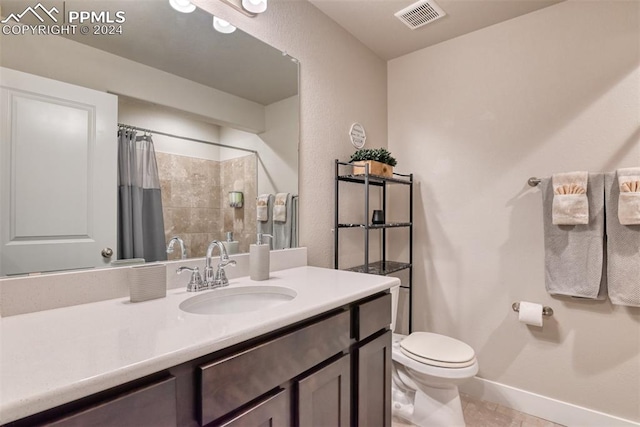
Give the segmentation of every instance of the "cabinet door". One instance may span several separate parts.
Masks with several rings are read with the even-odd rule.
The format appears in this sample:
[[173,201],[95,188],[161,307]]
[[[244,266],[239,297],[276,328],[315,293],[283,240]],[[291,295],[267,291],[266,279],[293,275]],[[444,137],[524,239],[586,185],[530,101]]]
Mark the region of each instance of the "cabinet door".
[[279,393],[262,401],[231,420],[220,424],[220,426],[229,427],[287,427],[291,425],[290,419],[289,390],[281,390]]
[[349,426],[351,410],[350,387],[350,356],[346,355],[341,358],[298,382],[298,420],[297,426],[320,426],[345,427]]
[[117,173],[117,96],[5,68],[0,69],[0,275],[107,266],[112,259],[101,254],[103,248],[117,249],[117,211],[116,207]]
[[392,365],[391,350],[391,330],[356,350],[358,371],[357,388],[357,425],[365,427],[391,426],[391,369]]

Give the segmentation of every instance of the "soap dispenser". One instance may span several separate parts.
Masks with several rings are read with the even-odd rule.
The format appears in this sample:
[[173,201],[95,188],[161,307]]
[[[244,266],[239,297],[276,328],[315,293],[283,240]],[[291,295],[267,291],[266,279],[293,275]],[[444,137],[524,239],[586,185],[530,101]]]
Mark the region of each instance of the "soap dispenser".
[[233,238],[233,232],[227,232],[226,235],[226,241],[222,242],[226,250],[228,255],[238,254],[239,250],[239,242]]
[[271,234],[257,233],[257,239],[256,244],[251,244],[249,249],[250,263],[250,280],[260,281],[269,279],[270,269],[270,244],[262,242],[264,237],[274,238]]

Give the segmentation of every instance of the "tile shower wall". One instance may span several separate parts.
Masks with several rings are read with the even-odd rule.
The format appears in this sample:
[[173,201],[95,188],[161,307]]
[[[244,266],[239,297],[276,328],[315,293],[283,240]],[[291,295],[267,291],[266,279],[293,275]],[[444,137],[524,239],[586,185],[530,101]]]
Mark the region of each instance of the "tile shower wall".
[[[227,231],[233,231],[235,239],[240,241],[240,252],[248,252],[249,237],[255,234],[255,221],[249,221],[255,217],[255,207],[252,203],[242,208],[229,208],[227,192],[234,190],[243,191],[246,200],[256,200],[256,160],[254,154],[225,161],[208,160],[166,153],[156,152],[161,185],[166,242],[173,236],[180,236],[185,242],[189,257],[200,257],[205,255],[208,243],[213,239],[224,240]],[[169,255],[169,259],[178,259],[180,255],[179,250]]]
[[[257,230],[256,221],[257,214],[255,201],[257,197],[257,157],[252,154],[247,156],[240,157],[220,162],[221,204],[221,225],[222,237],[226,237],[226,232],[233,231],[235,240],[239,241],[239,253],[249,252],[249,244],[254,243]],[[244,195],[243,208],[235,208],[229,207],[228,196],[229,191],[242,191]]]

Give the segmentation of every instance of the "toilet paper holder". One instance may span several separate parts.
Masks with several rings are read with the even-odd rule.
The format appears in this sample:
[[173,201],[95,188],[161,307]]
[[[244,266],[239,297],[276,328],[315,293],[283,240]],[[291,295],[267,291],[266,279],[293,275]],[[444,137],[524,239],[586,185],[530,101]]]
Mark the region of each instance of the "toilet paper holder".
[[[543,316],[552,316],[554,313],[552,308],[547,306],[544,306],[542,312]],[[512,305],[512,307],[513,311],[518,312],[519,312],[520,307],[520,303],[515,301]]]

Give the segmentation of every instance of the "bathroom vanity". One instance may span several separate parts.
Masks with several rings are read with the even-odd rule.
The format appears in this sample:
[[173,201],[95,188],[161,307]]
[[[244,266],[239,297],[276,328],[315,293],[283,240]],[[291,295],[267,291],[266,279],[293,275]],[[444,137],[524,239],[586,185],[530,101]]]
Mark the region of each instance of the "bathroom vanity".
[[[274,273],[266,285],[286,287],[297,294],[294,299],[273,307],[242,313],[210,315],[193,314],[180,310],[179,305],[193,295],[182,290],[170,291],[167,298],[135,304],[122,300],[114,300],[2,319],[3,345],[2,376],[10,381],[2,386],[2,424],[15,425],[51,424],[59,426],[110,425],[196,426],[215,425],[360,425],[365,426],[390,425],[391,299],[388,290],[398,279],[309,267],[301,267]],[[49,322],[60,321],[72,331],[61,332],[60,346],[35,356],[27,349],[11,351],[6,347],[20,330],[40,334],[37,338],[45,338],[46,331],[36,332],[37,326],[47,316]],[[256,285],[245,278],[233,280],[229,288]],[[74,372],[69,362],[59,357],[75,358],[78,372]],[[115,349],[103,340],[109,335],[116,338]],[[40,328],[48,329],[52,323],[43,323]],[[13,359],[20,354],[28,360]],[[111,332],[93,327],[112,328]],[[32,377],[35,384],[25,385]]]

